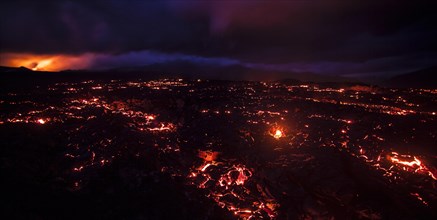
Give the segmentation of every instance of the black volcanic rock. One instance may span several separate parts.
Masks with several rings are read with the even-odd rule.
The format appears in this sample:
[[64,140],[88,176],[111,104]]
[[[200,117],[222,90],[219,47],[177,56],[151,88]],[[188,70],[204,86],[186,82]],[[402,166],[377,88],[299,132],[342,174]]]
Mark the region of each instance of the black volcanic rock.
[[[83,72],[84,77],[101,75],[109,80],[68,81],[70,76],[77,76],[81,72],[47,73],[34,71],[27,77],[18,77],[15,83],[5,83],[8,87],[0,86],[0,163],[1,191],[4,201],[3,219],[250,219],[436,219],[437,195],[435,181],[437,162],[434,146],[436,142],[434,116],[436,97],[434,93],[403,89],[396,90],[343,83],[301,83],[291,80],[268,82],[169,79],[155,80],[111,80],[111,72]],[[30,86],[24,91],[22,81],[45,78],[46,85]],[[277,138],[272,133],[282,129],[281,137]],[[113,75],[127,77],[124,70]],[[399,97],[409,101],[399,103]]]
[[414,88],[437,88],[437,66],[433,66],[433,67],[428,68],[408,73],[396,76],[386,81],[386,85],[391,87]]

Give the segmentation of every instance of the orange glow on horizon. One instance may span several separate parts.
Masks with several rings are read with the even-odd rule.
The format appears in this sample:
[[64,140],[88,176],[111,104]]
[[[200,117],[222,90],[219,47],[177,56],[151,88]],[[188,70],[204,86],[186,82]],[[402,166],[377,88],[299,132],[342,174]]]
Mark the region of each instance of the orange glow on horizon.
[[89,67],[91,63],[94,59],[96,55],[94,54],[84,54],[76,56],[63,54],[53,55],[30,54],[28,53],[0,53],[0,66],[19,67],[23,66],[34,71],[58,71],[72,69],[84,69]]
[[38,62],[32,63],[36,66],[31,69],[35,71],[39,70],[43,70],[48,67],[49,67],[52,62],[52,60],[50,59],[45,59],[47,60],[42,60]]

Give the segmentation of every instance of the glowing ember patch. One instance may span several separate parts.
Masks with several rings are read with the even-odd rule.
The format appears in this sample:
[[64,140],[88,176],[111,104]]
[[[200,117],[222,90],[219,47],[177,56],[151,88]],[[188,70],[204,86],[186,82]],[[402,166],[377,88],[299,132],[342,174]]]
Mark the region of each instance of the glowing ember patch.
[[198,156],[199,157],[205,160],[206,161],[211,162],[216,160],[219,154],[219,152],[207,151],[199,151]]
[[104,159],[100,161],[101,166],[103,166],[110,161]]
[[82,169],[85,167],[81,166],[79,167],[73,168],[74,173],[75,172],[79,172],[83,170]]
[[274,138],[278,139],[282,137],[283,134],[282,131],[278,130],[277,129],[274,135]]
[[428,206],[428,203],[417,193],[410,193],[411,196],[415,197],[420,201],[426,206]]
[[274,211],[272,210],[274,209],[276,205],[275,204],[267,203],[266,205],[263,203],[262,202],[259,206],[259,209],[263,210],[268,214],[270,218],[274,218],[276,215]]
[[47,122],[43,119],[39,119],[36,121],[40,124],[44,124]]
[[276,139],[281,139],[279,138],[285,137],[284,131],[280,128],[273,128],[271,132],[270,133],[271,136]]

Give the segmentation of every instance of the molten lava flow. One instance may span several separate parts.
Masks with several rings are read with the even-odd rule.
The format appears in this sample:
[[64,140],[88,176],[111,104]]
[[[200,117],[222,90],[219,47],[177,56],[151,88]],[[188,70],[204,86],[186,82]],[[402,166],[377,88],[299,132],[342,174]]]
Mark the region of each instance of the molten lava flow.
[[273,137],[277,139],[281,138],[282,136],[283,135],[281,130],[276,130],[274,136]]
[[208,167],[212,165],[213,164],[209,163],[204,165],[200,168],[199,169],[200,171],[205,172],[205,171]]
[[272,137],[276,139],[281,139],[279,138],[285,137],[285,135],[283,129],[279,128],[273,128],[269,133]]
[[39,119],[36,121],[40,124],[44,124],[47,122],[43,119]]
[[396,157],[390,157],[390,160],[393,162],[407,166],[412,167],[416,166],[420,168],[422,166],[422,162],[418,159],[416,157],[412,157],[415,159],[412,161],[403,161],[399,159]]
[[[424,173],[426,174],[435,180],[437,180],[436,176],[431,172],[429,168],[422,163],[416,156],[406,155],[401,155],[396,152],[392,152],[391,155],[388,155],[388,159],[392,162],[398,165],[402,166],[403,169],[409,171],[411,170],[416,173]],[[410,159],[413,158],[413,160]]]
[[211,151],[200,151],[199,149],[198,156],[199,157],[203,159],[208,162],[211,162],[216,160],[219,154],[219,152]]
[[[224,164],[224,163],[205,160],[205,163],[198,167],[193,167],[188,177],[197,188],[206,189],[208,192],[207,196],[211,198],[221,207],[230,211],[240,219],[256,219],[262,215],[267,215],[271,218],[275,218],[276,214],[274,210],[276,210],[278,206],[274,201],[269,198],[266,198],[258,194],[258,191],[252,191],[247,188],[246,184],[253,175],[252,170],[241,164],[235,164],[229,167]],[[200,151],[198,156],[205,159],[205,154],[208,155],[217,153],[212,151]]]
[[171,123],[167,123],[167,125],[166,125],[163,123],[162,122],[160,127],[150,128],[148,128],[148,130],[153,132],[153,131],[157,132],[166,131],[172,131],[174,129],[174,125]]
[[79,172],[83,170],[84,166],[81,166],[73,168],[74,173],[75,172]]
[[245,181],[249,179],[252,175],[252,173],[247,168],[240,166],[236,166],[234,165],[231,169],[230,171],[229,171],[220,178],[219,181],[220,186],[225,187],[226,187],[233,184],[240,185],[244,185]]

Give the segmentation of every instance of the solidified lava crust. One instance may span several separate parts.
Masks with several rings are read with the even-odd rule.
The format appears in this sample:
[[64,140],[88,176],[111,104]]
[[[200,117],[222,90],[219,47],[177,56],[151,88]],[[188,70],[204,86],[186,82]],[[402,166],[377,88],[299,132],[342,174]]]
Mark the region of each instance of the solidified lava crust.
[[31,90],[3,89],[0,95],[1,174],[4,215],[15,218],[68,219],[86,218],[159,219],[437,219],[437,156],[435,150],[437,140],[436,119],[437,90],[421,89],[390,89],[360,86],[349,86],[280,82],[241,82],[173,79],[128,81],[122,80],[91,80],[79,82],[61,82],[36,87]]

